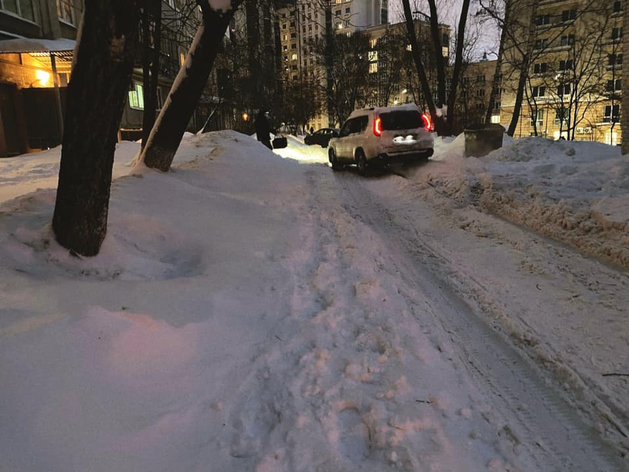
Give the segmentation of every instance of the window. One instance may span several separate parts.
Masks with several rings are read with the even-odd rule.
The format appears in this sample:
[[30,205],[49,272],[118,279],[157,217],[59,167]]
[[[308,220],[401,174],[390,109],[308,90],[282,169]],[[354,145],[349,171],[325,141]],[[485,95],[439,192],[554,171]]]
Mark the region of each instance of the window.
[[442,49],[442,56],[444,57],[448,57],[449,55],[449,48],[445,46],[443,46]]
[[291,39],[296,39],[296,33],[292,32],[294,33],[291,33]]
[[296,50],[297,45],[294,43],[292,45],[291,43],[291,48],[292,50]]
[[298,59],[298,55],[295,53],[294,52],[291,56],[291,60],[293,60],[293,61]]
[[491,123],[496,124],[500,124],[500,115],[492,115],[491,118]]
[[617,79],[615,80],[607,80],[607,88],[606,86],[607,91],[620,91],[622,87],[622,83],[621,79]]
[[612,66],[615,65],[622,65],[622,54],[610,54],[608,57],[608,65]]
[[369,72],[370,74],[378,72],[378,63],[376,62],[369,64]]
[[477,96],[480,97],[484,97],[485,95],[485,89],[481,89],[483,88],[477,90]]
[[548,39],[536,39],[535,42],[534,48],[537,50],[543,49],[547,47],[548,45]]
[[531,113],[531,126],[535,126],[539,127],[543,126],[544,112],[544,110],[538,110]]
[[622,28],[614,27],[612,30],[611,39],[614,40],[620,39],[622,36]]
[[572,9],[570,10],[566,10],[562,11],[562,21],[565,22],[570,20],[574,20],[576,17],[576,13],[577,13],[576,9]]
[[605,111],[603,119],[603,122],[608,123],[618,123],[620,116],[620,105],[605,105]]
[[568,34],[570,35],[565,35],[561,37],[560,44],[562,46],[567,46],[574,45],[575,41],[575,37],[574,34]]
[[348,6],[345,10],[345,13],[348,14],[352,11],[351,10]]
[[534,86],[532,90],[532,96],[535,97],[544,97],[545,95],[545,86]]
[[559,70],[561,71],[572,70],[573,66],[573,61],[571,60],[560,60],[559,65]]
[[538,15],[536,18],[536,24],[537,26],[548,25],[550,24],[550,15]]
[[622,2],[620,1],[615,1],[613,5],[613,13],[618,13],[622,11]]
[[378,61],[378,51],[369,51],[368,54],[368,59],[371,63],[372,62]]
[[144,110],[143,86],[140,83],[134,82],[134,89],[128,92],[129,100],[129,106],[133,109],[140,110]]
[[335,12],[335,16],[338,17],[342,16],[341,15],[341,10],[336,10]]
[[559,96],[570,95],[571,88],[570,84],[560,84],[557,89],[557,95]]
[[485,77],[484,75],[480,75],[476,77],[476,82],[479,83],[484,83],[485,81]]
[[563,125],[567,124],[568,120],[568,110],[564,107],[560,107],[562,108],[557,109],[555,113],[555,117],[554,122],[555,125]]
[[534,73],[538,74],[541,73],[546,73],[548,64],[546,63],[538,63],[534,64]]
[[5,10],[18,15],[29,20],[35,21],[33,0],[0,0],[0,10]]

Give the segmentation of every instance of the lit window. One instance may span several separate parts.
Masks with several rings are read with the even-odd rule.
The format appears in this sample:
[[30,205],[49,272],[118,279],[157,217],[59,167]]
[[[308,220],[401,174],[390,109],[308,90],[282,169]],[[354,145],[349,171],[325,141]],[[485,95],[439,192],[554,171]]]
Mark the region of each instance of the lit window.
[[492,115],[491,118],[491,123],[498,124],[500,123],[500,115]]
[[377,73],[378,69],[378,64],[376,63],[370,63],[369,66],[369,73]]
[[135,81],[134,84],[134,89],[128,92],[129,96],[129,106],[133,109],[144,110],[143,86]]

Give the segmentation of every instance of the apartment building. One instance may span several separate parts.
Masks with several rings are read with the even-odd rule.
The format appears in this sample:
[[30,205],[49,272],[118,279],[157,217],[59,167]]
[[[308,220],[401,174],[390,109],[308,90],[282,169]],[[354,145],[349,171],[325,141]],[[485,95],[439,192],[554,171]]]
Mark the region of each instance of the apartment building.
[[[621,143],[620,115],[623,57],[621,40],[622,36],[623,2],[619,0],[596,2],[585,0],[544,0],[531,3],[518,14],[529,21],[515,31],[521,49],[530,50],[529,80],[525,89],[525,96],[515,136],[541,135],[556,139],[592,140],[614,145]],[[505,54],[502,72],[505,92],[501,102],[501,123],[508,125],[513,115],[516,94],[518,73],[514,73],[523,55],[510,43]],[[529,27],[532,32],[532,42],[527,42]]]
[[[370,38],[369,73],[372,92],[369,102],[370,106],[393,106],[406,103],[415,103],[422,107],[424,101],[422,97],[423,93],[418,81],[417,71],[407,37],[407,27],[405,21],[391,24],[383,24],[365,29]],[[419,12],[414,13],[414,23],[417,37],[420,44],[432,43],[430,18]],[[433,47],[421,48],[420,53],[436,99],[437,79]],[[440,24],[439,30],[442,47],[440,52],[447,62],[450,56],[450,41],[451,29],[448,25]]]
[[[319,62],[313,49],[315,43],[325,37],[327,27],[335,33],[350,35],[357,31],[367,30],[378,25],[386,25],[388,21],[388,0],[333,0],[327,3],[316,0],[296,0],[286,4],[277,10],[281,72],[282,80],[299,80],[316,82],[321,95],[319,99],[323,100],[323,94],[327,83],[325,69]],[[316,129],[329,126],[330,120],[326,113],[322,113],[309,124]]]
[[[481,61],[472,63],[464,64],[461,77],[459,92],[459,107],[457,111],[457,117],[460,127],[466,127],[479,124],[484,123],[486,111],[489,104],[494,77],[497,64],[497,60],[488,60],[486,54]],[[502,94],[502,88],[500,83],[495,91],[491,120],[494,123],[500,123],[500,113]]]
[[60,144],[63,130],[63,110],[65,99],[65,92],[70,75],[76,35],[83,8],[83,0],[0,0],[0,157],[11,156],[47,148]]

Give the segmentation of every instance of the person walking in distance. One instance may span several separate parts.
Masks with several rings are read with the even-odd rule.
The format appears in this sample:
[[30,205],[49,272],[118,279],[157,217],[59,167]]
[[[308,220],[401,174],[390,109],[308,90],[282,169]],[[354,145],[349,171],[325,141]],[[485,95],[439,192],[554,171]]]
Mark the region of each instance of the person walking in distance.
[[268,119],[268,111],[261,109],[257,115],[255,121],[255,127],[257,139],[260,142],[270,149],[272,149],[270,138],[270,127]]

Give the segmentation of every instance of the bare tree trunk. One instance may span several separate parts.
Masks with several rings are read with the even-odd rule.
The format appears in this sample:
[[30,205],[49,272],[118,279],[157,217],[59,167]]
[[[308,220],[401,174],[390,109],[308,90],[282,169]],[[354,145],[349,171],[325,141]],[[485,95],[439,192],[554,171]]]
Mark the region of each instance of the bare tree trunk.
[[66,125],[64,134],[58,188],[52,226],[57,242],[72,252],[84,256],[93,256],[97,254],[106,235],[110,189],[115,148],[118,130],[131,78],[138,39],[138,22],[141,7],[158,0],[93,0],[86,3],[81,37],[79,41],[72,78],[67,93]]
[[[446,80],[445,65],[442,50],[442,43],[440,34],[437,8],[435,0],[428,0],[430,12],[430,20],[432,40],[435,52],[435,57],[437,73],[437,86],[438,106],[441,107],[446,104]],[[463,8],[469,7],[469,0],[465,0],[464,3]]]
[[[142,132],[142,142],[141,146],[143,150],[155,121],[157,104],[157,98],[161,45],[161,24],[162,2],[159,0],[145,8],[142,15],[143,27],[143,46],[144,50],[143,65],[144,99],[143,127]],[[150,46],[151,41],[150,26],[152,20],[154,22],[153,43],[152,50]]]
[[524,97],[524,89],[527,82],[530,66],[531,56],[533,51],[536,32],[536,17],[539,1],[540,0],[533,0],[529,22],[529,28],[525,54],[523,55],[520,70],[520,75],[513,114],[507,133],[509,136],[513,136],[515,132],[519,118],[522,104]]
[[[452,133],[455,114],[455,107],[458,84],[461,72],[465,35],[465,31],[470,1],[471,0],[463,0],[458,28],[457,45],[455,61],[451,82],[450,94],[448,100],[446,135],[451,135]],[[438,55],[442,55],[441,51],[437,51]]]
[[407,30],[409,41],[411,45],[412,53],[422,90],[425,96],[427,105],[435,123],[435,130],[441,135],[444,123],[442,117],[437,117],[436,108],[427,76],[421,57],[415,27],[409,2],[409,0],[402,0]]
[[510,23],[509,23],[512,6],[511,5],[512,0],[507,0],[505,3],[505,15],[501,32],[498,55],[490,93],[488,110],[486,110],[485,121],[486,124],[490,124],[493,111],[495,107],[496,92],[500,87],[500,81],[502,65],[508,28],[510,27]]
[[232,1],[232,8],[226,12],[217,11],[211,8],[207,1],[200,2],[203,16],[202,23],[198,30],[183,67],[182,66],[159,116],[151,132],[146,146],[140,158],[148,167],[155,168],[165,172],[169,170],[184,133],[202,94],[217,55],[226,30],[237,7],[237,2]]

